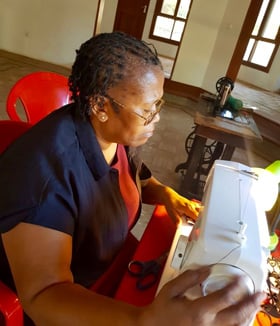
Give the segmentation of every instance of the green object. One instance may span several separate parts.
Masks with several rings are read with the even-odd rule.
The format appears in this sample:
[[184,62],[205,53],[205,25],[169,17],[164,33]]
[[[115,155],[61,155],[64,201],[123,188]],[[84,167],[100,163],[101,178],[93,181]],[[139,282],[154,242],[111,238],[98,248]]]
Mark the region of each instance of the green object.
[[279,240],[278,236],[275,232],[271,235],[270,236],[270,240],[269,249],[270,251],[274,251],[276,248],[278,244]]
[[280,160],[278,160],[274,162],[267,167],[266,166],[266,170],[267,170],[273,174],[277,177],[278,182],[280,182]]
[[234,98],[233,96],[229,95],[227,99],[226,104],[228,104],[232,110],[236,111],[240,110],[243,106],[243,102],[239,99]]

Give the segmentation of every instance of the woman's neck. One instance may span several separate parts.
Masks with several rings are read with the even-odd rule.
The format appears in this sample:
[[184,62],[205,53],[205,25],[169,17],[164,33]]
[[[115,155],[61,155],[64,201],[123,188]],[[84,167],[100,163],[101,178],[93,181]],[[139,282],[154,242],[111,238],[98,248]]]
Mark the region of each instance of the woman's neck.
[[111,143],[110,146],[109,146],[105,149],[103,149],[101,148],[106,161],[109,165],[111,164],[114,159],[114,158],[116,154],[117,148],[117,144],[115,143]]
[[102,130],[99,130],[99,126],[100,127],[96,122],[94,118],[96,117],[92,116],[91,121],[92,126],[95,131],[95,134],[102,151],[105,159],[108,164],[110,165],[114,159],[114,158],[116,154],[117,147],[117,143],[113,143],[106,140],[103,136]]
[[117,143],[109,143],[105,141],[99,137],[97,137],[97,139],[99,143],[105,159],[108,164],[110,165],[112,162],[115,156],[117,148]]

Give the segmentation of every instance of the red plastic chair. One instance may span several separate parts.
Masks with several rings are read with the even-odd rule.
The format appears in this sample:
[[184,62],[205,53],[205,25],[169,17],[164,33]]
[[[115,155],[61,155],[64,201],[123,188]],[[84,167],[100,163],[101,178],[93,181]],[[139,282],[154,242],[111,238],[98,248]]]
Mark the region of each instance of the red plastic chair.
[[[65,76],[52,72],[35,72],[25,76],[17,81],[10,91],[7,98],[6,109],[7,113],[11,120],[18,121],[25,121],[34,124],[56,109],[70,102],[71,97],[71,93],[68,87],[68,80]],[[23,111],[22,114],[19,112]]]
[[25,132],[32,126],[32,124],[22,121],[2,120],[0,120],[0,155],[6,148],[6,147]]
[[[4,284],[0,280],[0,326],[23,326],[23,311],[18,298],[16,294]],[[0,154],[17,138],[27,131],[32,125],[26,122],[20,121],[4,120],[0,120]]]
[[0,325],[3,326],[23,326],[23,311],[18,298],[16,294],[4,284],[0,281]]

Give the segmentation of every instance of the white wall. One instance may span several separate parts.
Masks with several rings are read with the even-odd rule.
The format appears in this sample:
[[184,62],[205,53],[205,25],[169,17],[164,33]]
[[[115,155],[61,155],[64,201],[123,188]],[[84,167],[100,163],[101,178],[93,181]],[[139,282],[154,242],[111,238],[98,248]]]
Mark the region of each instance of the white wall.
[[215,93],[215,86],[217,79],[225,75],[231,59],[240,31],[250,0],[213,0],[209,1],[199,0],[195,0],[193,3],[183,41],[180,48],[173,75],[173,80],[186,84],[197,86]]
[[65,66],[71,65],[75,56],[75,51],[83,41],[92,36],[98,1],[96,0],[28,0],[0,0],[0,48],[8,51],[49,62]]
[[[219,27],[222,19],[226,4],[226,1],[222,0],[215,0],[209,1],[197,0],[193,2],[183,40],[182,40],[172,79],[179,82],[196,86],[201,87],[208,67],[210,63],[210,60],[215,44]],[[221,6],[217,6],[217,2],[221,2]],[[213,10],[213,1],[215,10]]]
[[116,11],[118,3],[118,0],[105,0],[104,10],[102,19],[101,28],[100,32],[105,32],[103,33],[111,32],[113,29]]
[[279,47],[270,70],[268,73],[253,69],[249,67],[241,65],[237,78],[259,87],[267,90],[280,92],[280,50]]
[[[68,67],[72,65],[75,55],[75,51],[87,38],[92,37],[97,10],[98,0],[0,0],[0,49]],[[199,87],[213,92],[217,78],[225,75],[235,47],[250,0],[194,0],[186,30],[178,55],[173,74],[171,80]],[[280,52],[279,50],[269,74],[264,73],[242,66],[239,73],[238,78],[266,89],[275,90],[280,88]],[[155,45],[159,54],[172,57],[176,56],[177,47],[148,39],[149,31],[156,0],[150,0],[150,4],[143,34],[143,39]],[[105,0],[104,16],[101,25],[101,32],[107,32],[112,31],[118,0]]]
[[[213,49],[206,72],[205,73],[204,79],[202,84],[202,88],[216,93],[216,81],[221,77],[225,76],[238,40],[242,26],[244,20],[249,6],[250,4],[250,0],[228,0],[226,5],[223,11],[224,11],[220,24],[218,27],[215,43]],[[220,9],[225,1],[220,1],[218,0],[216,4]],[[218,21],[218,18],[215,20]]]

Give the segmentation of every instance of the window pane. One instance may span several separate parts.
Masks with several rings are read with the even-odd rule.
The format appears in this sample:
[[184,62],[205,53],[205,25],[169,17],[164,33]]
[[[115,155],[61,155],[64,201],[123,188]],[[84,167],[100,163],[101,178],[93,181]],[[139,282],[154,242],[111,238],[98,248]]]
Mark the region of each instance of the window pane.
[[267,21],[262,35],[263,37],[271,39],[275,39],[277,35],[279,27],[279,26],[280,17],[279,19],[280,14],[280,0],[274,2],[274,5],[270,15]]
[[257,44],[257,46],[252,59],[251,62],[262,66],[266,67],[270,59],[270,58],[275,46],[275,44],[269,43],[268,42],[258,41]]
[[182,34],[184,27],[185,23],[181,21],[176,21],[174,27],[174,29],[172,33],[171,39],[175,41],[180,41],[181,39]]
[[157,16],[155,27],[153,35],[165,38],[170,39],[171,33],[173,28],[174,20],[172,19],[160,16]]
[[176,6],[177,2],[177,0],[164,0],[162,5],[161,12],[161,13],[174,16]]
[[260,12],[259,12],[257,20],[255,24],[254,29],[252,33],[252,35],[257,35],[259,31],[259,29],[265,14],[266,9],[267,11],[267,5],[268,7],[269,0],[264,0],[261,7]]
[[186,19],[189,9],[191,1],[192,0],[181,0],[180,3],[177,15],[177,17],[181,18]]
[[255,41],[256,40],[251,38],[248,43],[243,59],[244,61],[248,61],[250,54],[255,42]]

